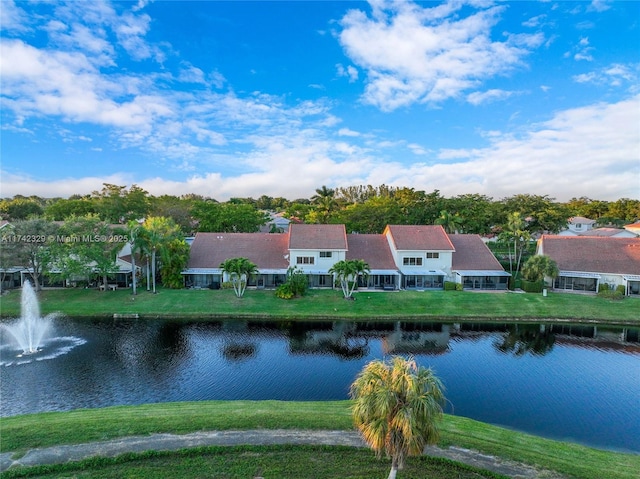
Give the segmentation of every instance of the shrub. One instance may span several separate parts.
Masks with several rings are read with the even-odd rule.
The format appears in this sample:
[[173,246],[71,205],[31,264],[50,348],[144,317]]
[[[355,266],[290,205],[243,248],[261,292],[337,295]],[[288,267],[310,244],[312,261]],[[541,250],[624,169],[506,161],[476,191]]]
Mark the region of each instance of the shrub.
[[463,284],[459,283],[455,283],[455,290],[458,291],[463,291]]
[[292,299],[295,295],[293,291],[292,286],[290,283],[285,283],[278,286],[275,292],[275,296],[281,299]]
[[543,282],[541,282],[535,281],[537,282],[522,280],[521,283],[521,287],[525,292],[534,293],[538,293],[542,292],[543,286]]
[[625,287],[624,285],[618,285],[616,288],[616,292],[619,292],[624,296],[626,292]]
[[234,283],[226,281],[228,282],[223,282],[221,285],[221,289],[233,289],[233,284]]
[[609,288],[604,288],[598,292],[598,296],[607,299],[616,300],[620,300],[624,299],[624,285],[621,292],[617,287],[616,290],[612,290]]
[[444,283],[444,290],[447,291],[453,291],[457,290],[456,282],[446,281]]
[[609,285],[606,283],[600,283],[598,287],[598,293],[609,291],[610,289]]
[[283,299],[291,299],[295,297],[304,296],[308,289],[308,282],[306,274],[302,270],[295,267],[290,267],[287,272],[287,279],[285,283],[278,286],[275,293],[276,297]]

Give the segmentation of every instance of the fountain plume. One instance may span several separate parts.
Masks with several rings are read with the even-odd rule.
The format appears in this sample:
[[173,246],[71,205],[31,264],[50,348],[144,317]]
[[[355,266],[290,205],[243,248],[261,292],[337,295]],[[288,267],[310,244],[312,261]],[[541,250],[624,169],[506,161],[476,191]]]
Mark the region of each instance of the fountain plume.
[[23,284],[21,299],[21,318],[15,323],[11,325],[5,325],[4,328],[13,338],[22,350],[24,354],[32,354],[38,352],[44,338],[51,327],[51,317],[41,317],[38,301],[35,293],[31,285],[28,281]]

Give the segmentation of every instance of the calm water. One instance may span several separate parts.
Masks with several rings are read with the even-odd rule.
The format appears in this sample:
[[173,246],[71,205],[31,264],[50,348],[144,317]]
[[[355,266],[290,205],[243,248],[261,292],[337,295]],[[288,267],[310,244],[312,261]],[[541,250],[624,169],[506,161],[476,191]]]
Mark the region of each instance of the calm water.
[[55,322],[55,338],[47,342],[39,355],[18,358],[3,335],[0,350],[0,416],[37,412],[141,403],[219,399],[346,400],[350,384],[366,362],[396,354],[413,354],[422,366],[432,367],[447,387],[447,412],[551,438],[576,442],[602,448],[640,453],[640,346],[638,329],[554,326],[427,323],[269,323],[145,321],[76,321],[61,318]]

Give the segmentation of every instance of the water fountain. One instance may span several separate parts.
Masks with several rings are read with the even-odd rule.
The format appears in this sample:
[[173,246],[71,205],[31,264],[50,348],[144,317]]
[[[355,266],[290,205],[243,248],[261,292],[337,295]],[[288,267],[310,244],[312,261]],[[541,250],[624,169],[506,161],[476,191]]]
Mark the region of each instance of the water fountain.
[[47,333],[51,328],[51,315],[46,317],[41,317],[40,312],[39,304],[33,288],[29,282],[25,282],[22,289],[21,302],[21,317],[15,324],[4,326],[22,350],[22,354],[33,354],[39,352],[42,341]]
[[[21,298],[21,317],[13,323],[0,325],[1,329],[7,332],[8,339],[13,341],[0,343],[0,351],[3,357],[0,361],[0,365],[5,366],[12,364],[21,364],[29,362],[33,359],[38,360],[51,359],[69,351],[76,346],[84,343],[84,339],[73,337],[53,337],[53,320],[59,315],[54,313],[45,316],[41,316],[38,300],[31,283],[25,282],[22,289]],[[12,359],[7,360],[6,351],[9,351],[8,358],[18,358],[18,360]]]

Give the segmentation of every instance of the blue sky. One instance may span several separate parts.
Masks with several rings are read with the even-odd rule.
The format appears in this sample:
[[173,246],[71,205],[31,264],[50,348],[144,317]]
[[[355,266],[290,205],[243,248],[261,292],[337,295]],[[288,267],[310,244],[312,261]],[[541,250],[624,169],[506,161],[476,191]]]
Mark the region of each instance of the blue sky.
[[222,200],[263,194],[291,199],[311,196],[316,188],[365,184],[406,186],[429,192],[438,189],[446,197],[475,192],[497,199],[521,193],[548,195],[562,201],[581,196],[597,199],[640,198],[640,1],[496,2],[481,0],[442,2],[223,1],[43,2],[0,0],[1,41],[0,50],[2,119],[0,195],[66,196],[99,190],[104,182],[122,185],[138,184],[154,195],[196,193]]

